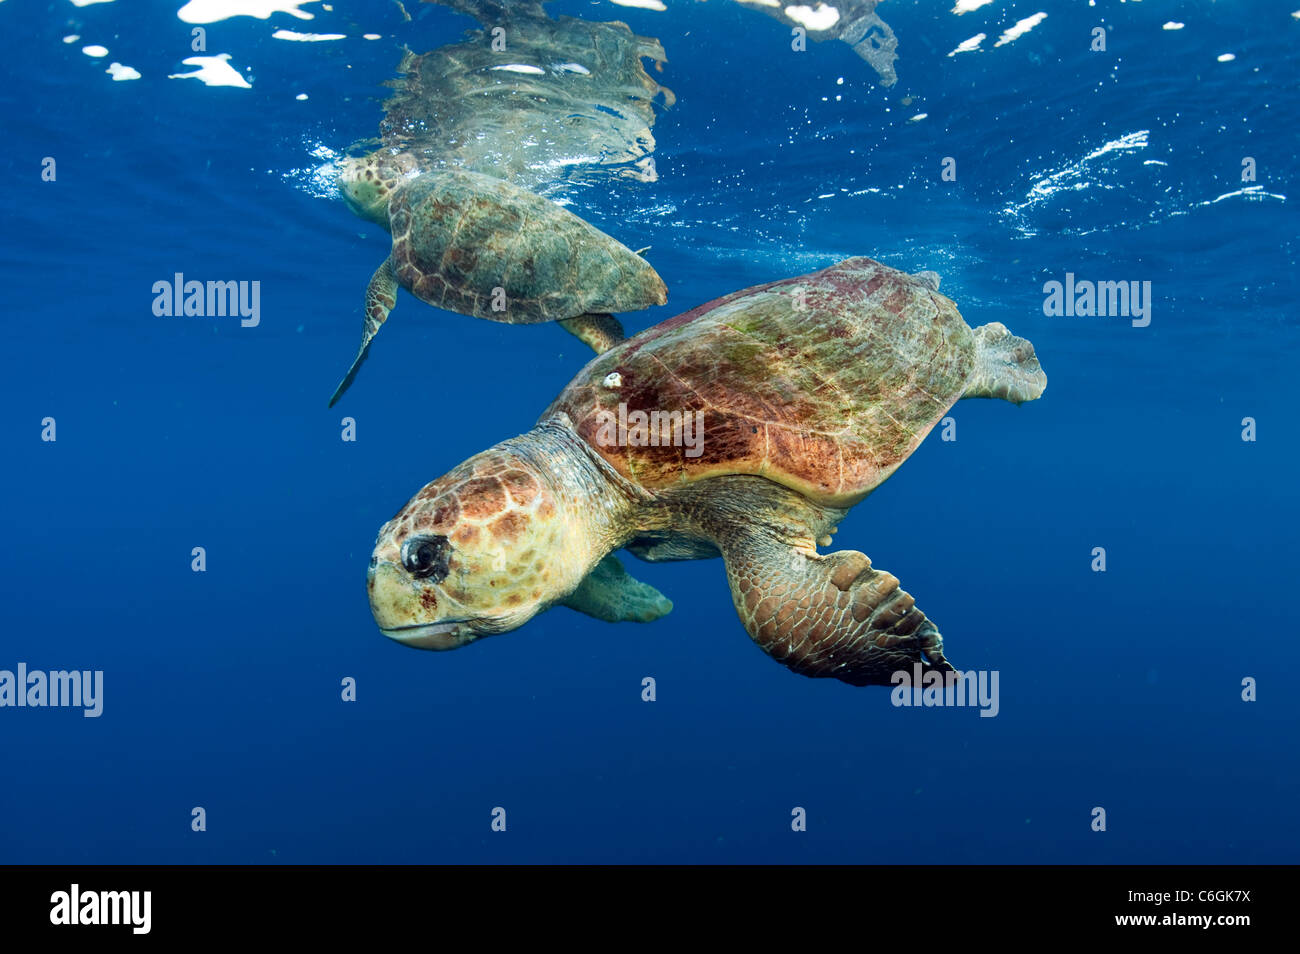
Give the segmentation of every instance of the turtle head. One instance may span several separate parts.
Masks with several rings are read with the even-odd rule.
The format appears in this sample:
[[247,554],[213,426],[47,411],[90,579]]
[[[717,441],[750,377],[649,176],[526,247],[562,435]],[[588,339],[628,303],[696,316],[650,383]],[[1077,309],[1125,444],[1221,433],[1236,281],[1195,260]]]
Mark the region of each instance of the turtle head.
[[417,160],[409,153],[381,150],[362,157],[349,157],[341,163],[337,180],[340,193],[351,210],[358,216],[389,228],[388,204],[393,194],[406,181],[420,172]]
[[373,615],[383,634],[412,647],[437,650],[458,648],[482,636],[513,630],[575,588],[589,567],[569,564],[574,553],[582,553],[579,522],[566,518],[553,485],[554,477],[508,448],[508,442],[476,456],[423,488],[379,533],[368,571],[368,592]]

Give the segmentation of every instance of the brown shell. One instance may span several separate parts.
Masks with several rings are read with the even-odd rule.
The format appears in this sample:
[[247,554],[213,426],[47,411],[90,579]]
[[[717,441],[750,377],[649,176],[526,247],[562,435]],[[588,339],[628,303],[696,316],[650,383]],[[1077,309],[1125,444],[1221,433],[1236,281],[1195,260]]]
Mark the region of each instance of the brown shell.
[[398,282],[424,302],[453,311],[510,324],[534,323],[572,318],[583,314],[633,311],[666,302],[666,288],[656,272],[645,260],[609,236],[553,202],[498,178],[460,170],[426,172],[401,187],[390,202],[389,217],[393,240],[393,266]]
[[[565,411],[580,435],[623,475],[649,489],[663,489],[724,474],[759,475],[790,487],[825,505],[851,506],[880,484],[904,461],[964,391],[974,366],[975,340],[953,302],[916,278],[860,256],[821,271],[736,292],[661,323],[592,360],[548,408],[542,419]],[[682,426],[702,411],[702,436],[695,457],[691,432]],[[661,415],[644,421],[633,414]]]

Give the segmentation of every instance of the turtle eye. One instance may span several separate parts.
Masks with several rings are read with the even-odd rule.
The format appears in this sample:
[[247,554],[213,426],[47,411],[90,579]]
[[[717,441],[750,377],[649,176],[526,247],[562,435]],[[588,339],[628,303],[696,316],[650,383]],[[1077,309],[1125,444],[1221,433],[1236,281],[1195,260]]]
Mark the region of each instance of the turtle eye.
[[415,578],[428,578],[435,583],[439,582],[447,576],[450,547],[447,537],[441,535],[409,537],[403,544],[401,554],[403,567]]

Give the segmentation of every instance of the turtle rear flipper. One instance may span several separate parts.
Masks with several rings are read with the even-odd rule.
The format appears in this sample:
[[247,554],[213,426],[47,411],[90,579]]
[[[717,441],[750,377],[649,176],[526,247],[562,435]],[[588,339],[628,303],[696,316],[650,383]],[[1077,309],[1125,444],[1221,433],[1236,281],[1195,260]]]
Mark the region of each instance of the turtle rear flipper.
[[607,622],[633,621],[638,622],[650,622],[668,614],[674,605],[655,588],[629,575],[613,553],[602,559],[581,582],[576,590],[563,600],[562,604],[585,614]]
[[351,384],[365,359],[371,342],[395,305],[397,294],[397,285],[391,256],[381,264],[372,277],[367,288],[362,340],[357,354],[351,366],[329,401],[329,406],[333,407]]
[[557,323],[572,334],[598,354],[602,353],[627,339],[621,322],[614,316],[609,314],[589,313],[572,318],[561,320]]
[[975,369],[962,397],[998,398],[1018,404],[1039,398],[1045,391],[1047,380],[1037,358],[1033,345],[1027,340],[1014,335],[999,321],[972,329],[976,344]]
[[833,677],[855,686],[890,685],[894,673],[921,665],[923,670],[951,671],[939,632],[890,573],[872,568],[870,560],[859,551],[846,550],[824,555],[797,550],[760,529],[744,528],[729,536],[722,547],[735,607],[751,638],[768,654],[797,673],[811,677]]

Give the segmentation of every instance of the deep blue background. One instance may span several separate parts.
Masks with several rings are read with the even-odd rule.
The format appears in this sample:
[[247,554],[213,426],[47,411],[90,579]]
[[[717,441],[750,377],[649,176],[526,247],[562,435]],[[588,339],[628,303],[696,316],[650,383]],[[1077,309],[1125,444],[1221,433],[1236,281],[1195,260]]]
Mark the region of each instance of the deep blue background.
[[[608,626],[559,607],[513,633],[449,654],[418,653],[382,638],[369,615],[362,579],[375,532],[421,485],[486,446],[526,429],[587,356],[556,327],[510,327],[434,311],[405,295],[341,407],[325,402],[356,348],[363,288],[388,239],[311,183],[312,151],[373,135],[402,42],[421,52],[457,38],[469,21],[432,8],[405,24],[389,0],[339,1],[312,21],[240,18],[208,25],[208,49],[251,71],[251,91],[166,79],[191,52],[179,2],[92,5],[2,2],[1,297],[7,353],[0,381],[4,548],[0,667],[104,669],[104,716],[92,721],[69,709],[0,709],[0,861],[54,862],[571,861],[1168,862],[1297,860],[1296,526],[1296,180],[1300,24],[1282,3],[997,3],[958,18],[943,4],[885,3],[878,11],[900,36],[899,84],[887,91],[842,43],[790,52],[788,28],[731,4],[670,1],[668,14],[565,1],[551,11],[627,21],[668,49],[663,80],[680,99],[657,123],[659,183],[574,193],[574,209],[650,257],[670,287],[670,306],[624,318],[636,330],[720,294],[866,253],[903,269],[934,268],[972,326],[997,319],[1034,341],[1051,383],[1040,403],[959,403],[957,442],[930,441],[840,528],[835,547],[861,549],[898,577],[940,628],[957,667],[1001,672],[1001,711],[893,709],[888,692],[796,677],[755,650],[734,616],[720,562],[631,567],[677,603],[657,624]],[[153,317],[151,284],[180,270],[190,278],[262,281],[262,324]],[[1042,316],[1042,283],[1072,270],[1081,278],[1152,281],[1153,323]],[[297,44],[270,39],[274,28],[348,33],[337,43]],[[1012,45],[992,48],[1002,29],[1042,8],[1050,17]],[[1243,156],[1255,157],[1264,198],[1238,196]],[[102,71],[112,59],[135,66],[144,79],[115,84]],[[1145,130],[1145,146],[1084,159],[1108,143]],[[946,56],[959,42],[983,30],[984,52]],[[1055,175],[1061,189],[1031,203],[1033,185]],[[1088,51],[1094,25],[1108,27],[1108,52]],[[208,572],[190,572],[191,547],[207,548]],[[508,809],[509,831],[489,831],[492,807]],[[39,441],[44,416],[58,419],[58,443]],[[790,831],[791,807],[807,808],[808,832]],[[39,180],[43,156],[58,159],[58,182]],[[1259,679],[1259,702],[1240,701],[1245,676]],[[359,441],[340,441],[342,416],[356,418]],[[639,700],[645,675],[658,679],[658,702]],[[358,680],[358,702],[340,701],[342,677]],[[957,182],[939,181],[942,157],[957,159]],[[207,832],[189,830],[194,805],[208,810]],[[1090,830],[1092,807],[1107,808],[1108,831]],[[1090,572],[1095,546],[1107,548],[1108,572]],[[1258,442],[1240,440],[1245,416],[1258,420]],[[110,47],[105,61],[78,52],[86,42]]]

